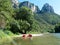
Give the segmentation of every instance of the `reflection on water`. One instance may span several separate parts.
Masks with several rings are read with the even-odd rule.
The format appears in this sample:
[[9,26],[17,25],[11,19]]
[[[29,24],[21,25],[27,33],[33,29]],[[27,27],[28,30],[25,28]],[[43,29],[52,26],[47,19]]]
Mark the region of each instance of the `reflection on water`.
[[55,37],[60,38],[60,33],[53,33],[53,36],[57,36]]

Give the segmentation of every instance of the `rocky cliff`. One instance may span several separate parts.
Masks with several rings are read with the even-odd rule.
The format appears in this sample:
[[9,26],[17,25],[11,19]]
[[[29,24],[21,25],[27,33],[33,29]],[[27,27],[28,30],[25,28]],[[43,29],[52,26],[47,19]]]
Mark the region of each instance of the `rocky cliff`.
[[20,5],[19,4],[18,0],[12,0],[12,4],[14,8],[16,8]]
[[21,2],[19,5],[19,7],[25,6],[31,9],[33,12],[38,13],[40,12],[40,10],[38,6],[34,5],[35,4],[28,2],[30,1],[23,1],[25,2]]

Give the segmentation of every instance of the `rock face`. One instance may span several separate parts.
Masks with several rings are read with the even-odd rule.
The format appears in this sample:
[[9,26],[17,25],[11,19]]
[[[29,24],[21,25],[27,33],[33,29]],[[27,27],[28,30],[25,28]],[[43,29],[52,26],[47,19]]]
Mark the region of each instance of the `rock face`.
[[38,6],[34,5],[34,4],[27,1],[23,1],[25,2],[21,2],[19,5],[19,7],[25,6],[29,8],[34,12],[36,13],[40,12],[40,8],[39,10]]
[[18,0],[12,0],[12,4],[14,8],[16,8],[20,5],[19,4]]
[[45,6],[43,6],[41,11],[43,12],[54,13],[54,10],[52,6],[51,6],[47,3],[45,4],[43,5]]

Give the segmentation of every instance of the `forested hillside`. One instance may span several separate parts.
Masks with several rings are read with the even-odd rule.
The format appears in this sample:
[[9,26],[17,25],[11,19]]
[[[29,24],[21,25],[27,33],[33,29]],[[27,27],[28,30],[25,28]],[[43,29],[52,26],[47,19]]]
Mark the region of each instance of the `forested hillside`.
[[[10,0],[2,0],[4,1],[0,0],[0,30],[4,30],[2,31],[6,32],[10,31],[15,34],[21,33],[22,35],[23,33],[26,34],[24,33],[35,32],[43,33],[46,32],[55,32],[54,28],[57,23],[60,23],[60,15],[56,14],[53,9],[49,4],[45,4],[41,10],[40,10],[38,6],[34,5],[34,4],[27,1],[18,3],[19,4],[14,3]],[[13,4],[14,4],[14,5],[13,6]],[[47,5],[47,6],[46,7],[46,5]],[[17,8],[16,9],[16,7],[17,7]],[[51,8],[48,8],[49,7]]]

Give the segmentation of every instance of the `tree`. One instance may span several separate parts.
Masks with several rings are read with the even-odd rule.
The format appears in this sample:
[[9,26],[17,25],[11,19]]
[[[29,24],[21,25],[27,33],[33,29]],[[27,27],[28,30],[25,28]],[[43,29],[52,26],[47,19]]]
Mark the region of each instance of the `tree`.
[[0,0],[0,12],[3,11],[10,12],[8,13],[13,14],[13,9],[12,5],[11,0],[2,0],[4,1]]
[[33,19],[34,19],[32,11],[28,8],[26,7],[21,7],[17,13],[15,17],[16,20],[18,20],[20,27],[20,31],[22,31],[23,33],[27,33],[26,32],[31,30],[32,29]]
[[[5,18],[3,18],[2,22],[4,20],[5,21],[4,24],[5,25],[4,28],[6,29],[11,26],[9,25],[13,18],[14,12],[14,10],[12,6],[11,0],[0,0],[0,15],[1,15],[0,18],[2,19],[1,16],[2,16]],[[1,25],[3,25],[2,23]]]
[[55,33],[60,33],[60,23],[56,25],[54,29],[55,29]]

